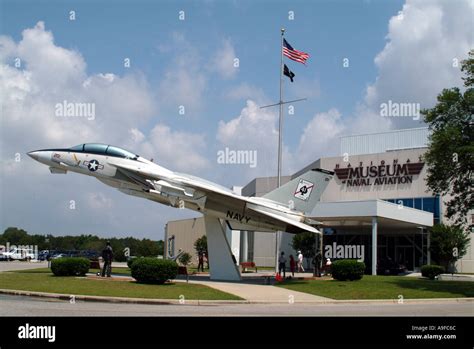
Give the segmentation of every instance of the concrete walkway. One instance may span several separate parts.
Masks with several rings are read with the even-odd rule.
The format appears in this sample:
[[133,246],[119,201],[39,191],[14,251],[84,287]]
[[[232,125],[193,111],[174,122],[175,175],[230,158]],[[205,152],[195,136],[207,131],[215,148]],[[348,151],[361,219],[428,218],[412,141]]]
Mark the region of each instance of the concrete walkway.
[[[265,284],[265,280],[262,276],[250,275],[244,276],[242,282],[236,282],[214,281],[210,279],[208,274],[201,274],[199,275],[191,275],[189,278],[189,283],[203,285],[228,293],[241,297],[250,303],[284,303],[288,304],[301,303],[322,303],[333,300],[332,299],[300,292]],[[92,274],[88,274],[88,278],[95,278],[93,279],[124,281],[133,280],[131,276],[114,275],[110,278],[103,279]],[[174,280],[176,282],[187,282],[185,278],[181,276]],[[309,274],[305,277],[313,276]],[[303,277],[302,273],[300,276]]]
[[443,281],[461,281],[474,282],[474,275],[468,274],[442,274],[438,276],[438,280]]
[[[247,283],[221,282],[209,280],[190,280],[189,283],[193,283],[205,285],[214,288],[218,290],[236,295],[252,303],[284,303],[288,304],[299,303],[321,303],[330,300],[329,298],[304,293],[270,285],[262,285]],[[184,280],[175,280],[179,282]]]

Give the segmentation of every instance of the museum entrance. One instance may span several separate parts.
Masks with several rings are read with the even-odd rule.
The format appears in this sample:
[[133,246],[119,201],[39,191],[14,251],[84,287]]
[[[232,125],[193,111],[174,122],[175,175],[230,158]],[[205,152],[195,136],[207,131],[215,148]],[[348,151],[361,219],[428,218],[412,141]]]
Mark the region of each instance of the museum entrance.
[[[377,274],[382,275],[395,275],[407,271],[416,271],[423,265],[427,263],[427,235],[418,233],[405,234],[392,232],[388,233],[380,232],[378,236],[377,257],[378,255],[377,266]],[[335,234],[324,234],[324,246],[342,245],[343,246],[355,246],[360,245],[364,246],[364,256],[363,260],[369,270],[371,264],[371,250],[372,246],[371,237],[368,233],[362,232],[358,235],[351,232],[344,233],[340,230]],[[334,250],[334,248],[324,247],[325,251],[329,249]]]

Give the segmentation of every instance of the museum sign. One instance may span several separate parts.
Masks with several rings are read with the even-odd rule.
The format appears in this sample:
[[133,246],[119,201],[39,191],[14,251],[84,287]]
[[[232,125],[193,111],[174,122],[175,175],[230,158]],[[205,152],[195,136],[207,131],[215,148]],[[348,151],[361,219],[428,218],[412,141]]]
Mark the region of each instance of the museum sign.
[[352,166],[349,163],[346,168],[341,168],[337,163],[334,170],[335,174],[342,184],[349,186],[387,185],[400,184],[408,184],[412,183],[414,175],[419,175],[425,163],[420,161],[412,164],[409,159],[404,163],[400,163],[395,158],[391,164],[382,160],[379,164],[375,164],[372,160],[367,166],[362,161],[356,166]]

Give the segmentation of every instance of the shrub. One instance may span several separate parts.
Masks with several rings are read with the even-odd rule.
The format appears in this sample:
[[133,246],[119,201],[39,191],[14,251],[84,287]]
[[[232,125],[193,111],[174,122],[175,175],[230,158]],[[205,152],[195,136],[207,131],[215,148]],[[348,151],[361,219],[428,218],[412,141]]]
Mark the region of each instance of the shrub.
[[90,265],[90,260],[86,258],[78,257],[63,257],[61,258],[53,259],[51,262],[51,270],[55,276],[83,276],[89,271]]
[[425,265],[421,267],[421,272],[422,276],[427,277],[432,280],[436,278],[435,277],[441,274],[445,271],[445,268],[441,266],[437,265]]
[[334,279],[341,281],[350,280],[350,281],[357,280],[361,279],[363,277],[365,269],[365,264],[356,260],[339,260],[332,263],[331,268],[331,273]]
[[131,274],[134,279],[141,283],[150,283],[163,284],[168,280],[176,278],[178,271],[178,266],[175,261],[159,259],[151,257],[144,257],[135,259],[131,265]]
[[187,266],[190,262],[192,258],[192,257],[189,253],[185,252],[179,257],[179,261],[183,266]]
[[137,258],[138,257],[128,257],[127,261],[127,265],[130,269],[131,267],[131,266],[133,263]]

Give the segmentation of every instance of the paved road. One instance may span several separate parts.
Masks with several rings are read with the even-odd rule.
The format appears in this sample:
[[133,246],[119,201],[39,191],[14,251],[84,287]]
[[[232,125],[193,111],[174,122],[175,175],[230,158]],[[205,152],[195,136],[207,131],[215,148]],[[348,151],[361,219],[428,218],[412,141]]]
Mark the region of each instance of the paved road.
[[3,261],[1,262],[0,263],[0,272],[8,271],[23,270],[30,269],[43,268],[48,267],[48,261],[33,262],[11,261]]
[[413,304],[313,304],[249,304],[227,305],[153,305],[123,304],[88,302],[77,302],[71,305],[68,301],[48,300],[38,298],[18,296],[0,295],[0,316],[358,316],[474,316],[474,303],[455,303],[423,304],[419,303]]

